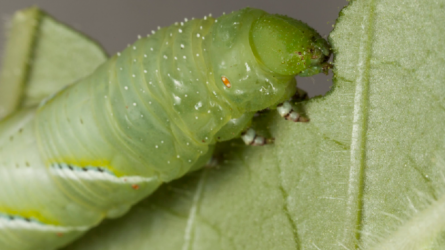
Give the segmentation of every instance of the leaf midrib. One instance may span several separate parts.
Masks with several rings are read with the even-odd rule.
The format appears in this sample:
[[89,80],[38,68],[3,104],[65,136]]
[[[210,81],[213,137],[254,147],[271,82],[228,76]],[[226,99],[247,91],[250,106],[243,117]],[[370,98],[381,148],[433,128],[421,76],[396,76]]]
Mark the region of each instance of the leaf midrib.
[[361,236],[360,233],[362,226],[363,202],[364,178],[364,174],[366,167],[366,147],[368,123],[369,103],[369,81],[370,65],[372,50],[372,45],[374,30],[375,12],[376,0],[370,0],[369,9],[365,11],[361,25],[361,34],[357,34],[360,38],[358,56],[359,56],[357,67],[358,75],[354,82],[356,85],[354,97],[353,125],[352,127],[350,151],[350,167],[349,172],[346,211],[346,220],[341,243],[349,248],[358,249]]

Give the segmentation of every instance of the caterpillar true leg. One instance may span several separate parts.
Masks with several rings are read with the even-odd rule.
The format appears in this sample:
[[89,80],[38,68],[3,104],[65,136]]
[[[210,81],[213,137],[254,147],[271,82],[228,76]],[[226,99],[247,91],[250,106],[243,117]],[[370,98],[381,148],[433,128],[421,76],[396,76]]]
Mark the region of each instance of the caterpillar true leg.
[[278,105],[277,108],[278,113],[287,120],[293,121],[296,122],[307,122],[310,120],[309,119],[302,116],[294,110],[290,101],[286,101],[283,103]]
[[242,133],[241,137],[246,144],[247,145],[260,146],[273,143],[274,139],[275,138],[266,138],[262,136],[257,134],[255,130],[253,128],[249,128],[249,129]]

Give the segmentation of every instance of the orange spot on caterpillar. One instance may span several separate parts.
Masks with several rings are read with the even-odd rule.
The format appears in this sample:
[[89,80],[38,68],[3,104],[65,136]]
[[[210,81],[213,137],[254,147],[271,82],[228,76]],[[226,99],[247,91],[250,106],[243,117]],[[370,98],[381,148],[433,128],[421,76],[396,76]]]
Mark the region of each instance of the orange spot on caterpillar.
[[62,237],[63,235],[63,233],[59,232],[58,232],[55,234],[59,237]]
[[229,80],[224,76],[222,76],[221,79],[224,84],[227,88],[230,88],[231,86],[231,84]]
[[132,184],[132,186],[131,187],[135,190],[137,190],[141,187],[137,184]]

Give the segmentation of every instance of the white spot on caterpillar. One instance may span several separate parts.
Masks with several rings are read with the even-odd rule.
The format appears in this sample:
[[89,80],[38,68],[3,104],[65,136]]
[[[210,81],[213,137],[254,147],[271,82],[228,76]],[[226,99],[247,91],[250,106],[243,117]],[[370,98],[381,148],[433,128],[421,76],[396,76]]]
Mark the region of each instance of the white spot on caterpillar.
[[185,24],[182,22],[179,24],[182,26]]
[[120,70],[122,71],[123,69],[121,66]]
[[188,147],[189,143],[189,142],[187,142],[186,144]]
[[153,48],[151,46],[150,50],[153,51]]
[[198,39],[200,36],[200,34],[198,32],[197,35]]
[[205,17],[202,19],[207,20],[207,16],[203,16]]
[[156,145],[155,148],[158,148],[158,145]]
[[155,31],[153,30],[150,32],[153,34],[155,34]]
[[141,35],[138,35],[137,38],[140,39],[141,39]]
[[141,115],[141,119],[143,117],[142,113]]
[[199,103],[196,103],[194,107],[195,107],[195,110],[198,110],[201,106],[202,108],[202,102],[197,102]]
[[121,55],[121,53],[119,52],[117,52],[117,56],[120,57]]
[[196,56],[199,57],[199,54],[197,52]]
[[170,37],[172,37],[172,33],[170,33]]
[[177,155],[177,158],[180,158],[180,155]]
[[187,22],[189,20],[186,18],[184,18],[184,21]]
[[174,57],[175,60],[177,60],[177,57]]
[[211,109],[210,111],[209,109],[207,113],[211,113]]
[[134,73],[132,76],[134,79],[136,77]]
[[163,56],[165,60],[166,59],[169,58],[165,55]]
[[147,70],[144,70],[145,75],[147,72]]
[[165,141],[161,141],[161,144],[165,143],[163,142]]
[[195,118],[198,119],[197,115]]
[[178,71],[180,71],[180,68],[177,68]]
[[182,44],[179,46],[183,49],[185,47],[184,44]]
[[128,90],[128,87],[126,86],[123,88],[126,90]]
[[157,26],[157,29],[160,30],[162,28],[159,26]]
[[136,106],[138,104],[134,103],[133,102],[133,106]]
[[177,30],[180,32],[178,33],[182,33],[182,29]]
[[136,46],[133,46],[133,50],[136,50]]
[[200,26],[201,31],[203,28],[203,26]]
[[210,12],[208,16],[211,17],[212,17],[212,14]]
[[184,54],[183,58],[186,59],[186,56]]

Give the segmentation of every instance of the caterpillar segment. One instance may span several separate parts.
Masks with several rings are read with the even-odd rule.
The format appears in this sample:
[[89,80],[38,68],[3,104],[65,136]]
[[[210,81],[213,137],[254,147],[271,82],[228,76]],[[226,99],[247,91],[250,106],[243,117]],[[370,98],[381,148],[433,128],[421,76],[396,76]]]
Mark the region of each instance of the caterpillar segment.
[[[123,51],[113,56],[92,74],[72,84],[42,103],[37,109],[22,110],[0,123],[0,213],[0,249],[56,249],[70,242],[106,218],[115,218],[125,213],[131,206],[156,190],[161,184],[178,178],[205,165],[211,159],[214,143],[239,137],[250,124],[253,116],[257,111],[276,106],[293,96],[296,91],[295,75],[302,72],[306,75],[322,72],[330,53],[328,44],[312,29],[302,22],[281,15],[271,15],[261,10],[248,8],[215,19],[211,17],[181,22],[159,30],[147,37],[141,38]],[[255,144],[258,139],[250,130],[243,136]]]

